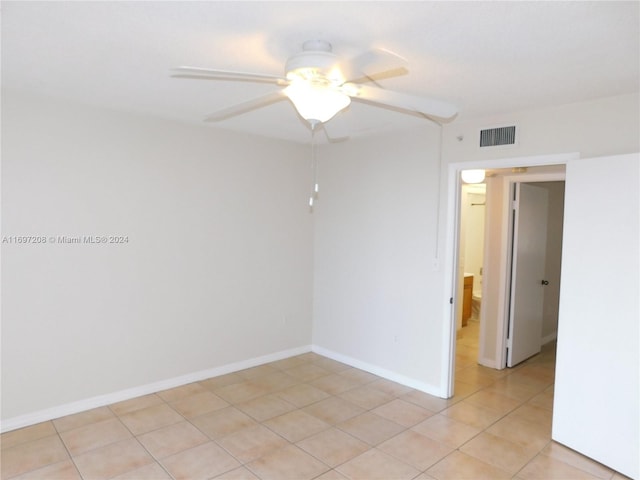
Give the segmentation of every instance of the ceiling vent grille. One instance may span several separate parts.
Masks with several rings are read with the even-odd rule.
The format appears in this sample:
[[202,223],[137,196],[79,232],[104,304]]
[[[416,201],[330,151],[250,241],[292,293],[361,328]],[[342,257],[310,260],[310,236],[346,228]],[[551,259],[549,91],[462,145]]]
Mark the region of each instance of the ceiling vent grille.
[[492,128],[480,130],[480,147],[490,147],[506,145],[514,145],[516,142],[516,126],[507,126],[505,127]]

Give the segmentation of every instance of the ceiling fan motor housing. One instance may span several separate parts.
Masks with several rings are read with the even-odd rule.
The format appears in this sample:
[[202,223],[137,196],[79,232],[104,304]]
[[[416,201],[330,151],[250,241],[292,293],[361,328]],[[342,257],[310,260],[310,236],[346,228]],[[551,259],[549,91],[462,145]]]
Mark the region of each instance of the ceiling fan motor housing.
[[298,78],[318,84],[324,84],[341,85],[345,80],[339,68],[338,57],[332,51],[331,45],[327,42],[319,40],[312,40],[304,43],[303,47],[303,51],[290,57],[285,64],[285,72],[287,80],[292,80]]

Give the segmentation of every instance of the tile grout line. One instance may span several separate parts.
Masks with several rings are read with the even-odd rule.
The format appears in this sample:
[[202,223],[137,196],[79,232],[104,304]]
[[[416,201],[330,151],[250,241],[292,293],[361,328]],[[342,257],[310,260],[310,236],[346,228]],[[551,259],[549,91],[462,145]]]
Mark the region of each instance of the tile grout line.
[[[295,366],[284,368],[272,367],[275,369],[284,374],[290,376],[295,383],[291,385],[274,389],[269,387],[265,388],[265,393],[241,402],[236,402],[228,401],[216,394],[216,391],[225,387],[213,388],[208,388],[201,384],[205,381],[193,382],[198,385],[208,392],[209,392],[225,401],[228,405],[222,408],[232,407],[245,415],[258,425],[262,426],[281,439],[286,442],[285,446],[274,449],[276,451],[289,446],[293,446],[299,449],[326,467],[329,471],[334,470],[347,463],[362,454],[375,449],[380,451],[379,446],[409,431],[413,431],[414,427],[423,421],[439,415],[461,424],[473,426],[465,422],[458,420],[443,413],[445,411],[468,400],[475,395],[484,392],[491,392],[505,397],[518,402],[515,406],[506,410],[494,410],[489,406],[467,402],[466,405],[482,408],[499,414],[500,415],[488,424],[479,429],[479,431],[459,445],[446,455],[423,470],[414,466],[402,459],[392,453],[386,453],[390,456],[400,462],[424,473],[438,464],[454,453],[457,452],[467,455],[461,449],[497,423],[508,417],[522,407],[528,406],[545,411],[550,410],[543,405],[530,404],[533,399],[551,390],[554,385],[553,381],[541,381],[546,383],[544,387],[527,397],[522,399],[515,398],[501,392],[491,390],[500,380],[505,379],[519,372],[522,368],[531,367],[531,372],[539,371],[543,371],[547,362],[545,358],[537,357],[535,361],[526,362],[519,368],[504,375],[496,376],[492,378],[490,383],[480,385],[476,385],[478,389],[461,396],[455,401],[445,403],[444,407],[437,410],[433,410],[426,408],[422,405],[414,398],[406,398],[405,396],[414,391],[415,389],[402,393],[379,390],[378,391],[388,396],[382,403],[371,406],[364,407],[345,398],[341,397],[341,395],[359,388],[376,388],[370,386],[381,378],[362,370],[363,375],[355,375],[350,378],[346,375],[342,375],[342,373],[358,370],[353,368],[349,368],[337,371],[327,369],[325,374],[306,379],[295,377],[286,371],[307,365],[313,365],[320,359],[312,359],[300,362]],[[363,441],[348,431],[342,429],[339,424],[345,422],[350,418],[357,417],[366,413],[372,414],[377,417],[401,427],[402,429],[382,441],[375,444],[366,443],[368,448],[363,452],[333,467],[314,454],[301,448],[298,443],[330,429],[334,428],[351,438],[361,441]],[[131,429],[121,420],[123,416],[152,406],[136,409],[121,415],[117,415],[110,405],[106,406],[112,416],[118,420],[118,424],[123,426],[155,463],[159,465],[171,478],[175,478],[162,466],[161,459],[155,457],[142,443],[138,437],[184,421],[201,433],[207,440],[218,446],[238,462],[238,464],[247,469],[257,476],[248,466],[249,462],[242,462],[234,455],[215,439],[211,437],[193,423],[191,421],[212,412],[206,412],[192,418],[188,418],[174,408],[171,402],[156,393],[152,394],[160,399],[157,405],[164,405],[170,408],[172,412],[177,413],[181,419],[168,425],[163,425],[148,431],[135,435]],[[303,437],[294,442],[290,441],[277,431],[270,426],[265,424],[268,420],[296,411],[308,414],[326,423],[328,426],[320,431]],[[314,405],[331,398],[339,399],[353,404],[363,411],[360,413],[336,423],[326,421],[305,410],[306,408]],[[398,423],[391,418],[388,418],[375,412],[375,410],[397,400],[405,401],[433,414],[420,422],[408,426]],[[271,395],[276,397],[280,400],[294,408],[292,410],[260,420],[237,406],[240,404]],[[328,397],[313,401],[311,403],[299,406],[288,401],[283,397],[277,395],[289,387],[293,387],[297,385],[303,385],[323,391]],[[351,386],[346,390],[333,394],[313,385],[313,382],[332,375],[340,375],[357,383]],[[512,478],[515,478],[524,469],[542,455],[548,455],[542,452],[553,440],[549,440],[541,448],[537,450],[536,454],[523,465],[518,471],[513,474]],[[61,443],[62,443],[78,474],[83,478],[69,449],[63,439],[58,426],[52,420],[55,433]],[[236,383],[245,383],[250,384],[254,380],[260,376],[255,377],[251,376],[242,376]],[[500,468],[498,465],[470,455],[473,458],[493,467]],[[550,457],[555,460],[584,472],[581,468],[561,460]],[[173,401],[174,404],[197,393],[191,393],[178,398]],[[521,418],[517,417],[521,420],[534,425],[537,423],[525,417]],[[118,442],[116,441],[81,453],[83,454],[94,450]],[[423,434],[427,437],[444,445],[447,445],[436,438]],[[515,444],[520,444],[499,435],[498,436]],[[471,365],[467,369],[471,370],[478,367]],[[522,380],[522,384],[526,384],[526,376]],[[91,423],[75,427],[81,428]],[[180,451],[185,451],[189,449],[184,449]],[[325,475],[326,471],[320,475]]]
[[84,478],[78,467],[74,458],[63,439],[61,435],[61,433],[53,420],[50,420],[55,430],[57,436],[59,440],[62,444],[70,459],[73,465],[75,470],[78,474],[79,477],[83,480],[84,480]]
[[[422,472],[426,474],[428,470],[434,467],[456,451],[466,455],[470,455],[460,450],[460,449],[488,430],[493,425],[504,419],[516,410],[527,404],[533,398],[548,389],[553,383],[549,386],[547,386],[539,392],[534,394],[523,401],[513,399],[521,403],[515,407],[511,409],[495,420],[488,425],[484,427],[476,434],[468,439],[447,455]],[[463,397],[457,402],[451,405],[458,405],[466,399],[478,393],[491,388],[497,381],[508,377],[515,373],[526,365],[526,361],[514,370],[504,375],[498,376],[490,383]],[[552,440],[550,439],[540,450],[515,473],[510,476],[514,478],[530,463],[542,453],[542,451]],[[500,469],[508,473],[499,466],[471,455],[470,456],[486,464]],[[460,370],[462,371],[469,369],[474,368],[474,365],[470,365]],[[441,413],[451,407],[444,408],[437,414],[443,414]],[[530,363],[535,365],[535,362]],[[491,408],[485,407],[489,410]]]

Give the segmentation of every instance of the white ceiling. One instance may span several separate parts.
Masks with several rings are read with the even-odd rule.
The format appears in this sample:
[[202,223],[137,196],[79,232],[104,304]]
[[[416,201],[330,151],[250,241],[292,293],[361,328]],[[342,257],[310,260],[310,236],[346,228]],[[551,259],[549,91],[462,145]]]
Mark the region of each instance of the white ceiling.
[[[196,66],[282,75],[286,58],[299,51],[304,40],[319,38],[331,42],[337,55],[351,57],[375,47],[386,48],[408,59],[409,74],[380,81],[383,88],[437,98],[456,104],[461,112],[456,120],[637,92],[639,88],[640,38],[639,1],[516,2],[344,2],[143,1],[139,2],[2,2],[2,87],[25,89],[105,107],[131,111],[200,124],[206,114],[280,87],[264,84],[171,78],[168,69],[181,65]],[[294,141],[309,142],[309,130],[287,100],[211,125]],[[407,127],[427,120],[361,104],[352,104],[345,117],[354,137]]]

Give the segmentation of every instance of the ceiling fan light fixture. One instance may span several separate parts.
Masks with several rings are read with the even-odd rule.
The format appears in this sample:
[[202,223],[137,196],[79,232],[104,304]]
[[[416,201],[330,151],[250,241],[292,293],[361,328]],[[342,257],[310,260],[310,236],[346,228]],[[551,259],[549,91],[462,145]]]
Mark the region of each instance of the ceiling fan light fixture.
[[284,89],[285,94],[291,100],[299,114],[306,120],[312,124],[318,122],[325,123],[350,104],[351,100],[349,96],[342,93],[329,87],[318,85],[305,81],[299,81],[293,80],[289,86]]
[[471,170],[465,170],[461,171],[461,178],[465,183],[469,184],[473,184],[482,183],[485,178],[485,170],[479,169],[473,169]]

